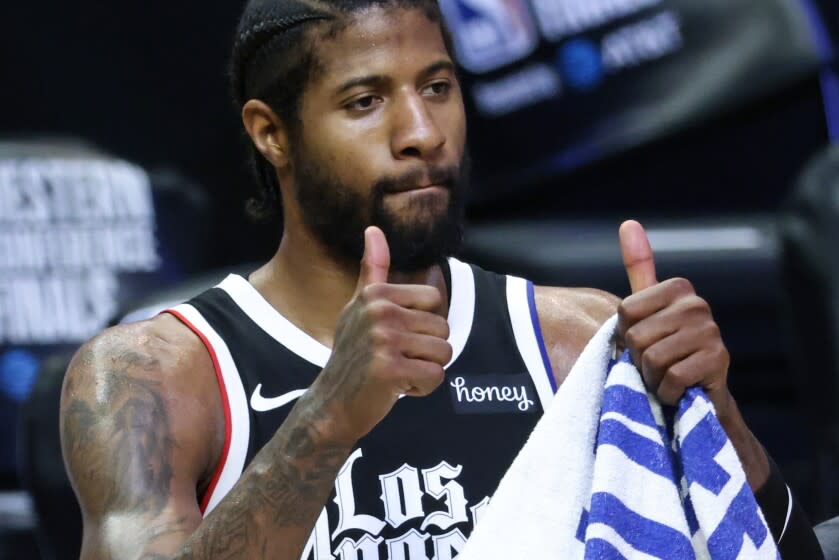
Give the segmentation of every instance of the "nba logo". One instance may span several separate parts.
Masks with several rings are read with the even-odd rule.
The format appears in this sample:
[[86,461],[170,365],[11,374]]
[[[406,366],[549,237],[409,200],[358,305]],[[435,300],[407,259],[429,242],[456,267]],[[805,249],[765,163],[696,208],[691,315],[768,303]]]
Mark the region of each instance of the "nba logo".
[[485,73],[521,59],[533,52],[539,41],[539,36],[524,0],[440,0],[440,6],[447,23],[453,35],[459,61],[464,68],[473,73]]

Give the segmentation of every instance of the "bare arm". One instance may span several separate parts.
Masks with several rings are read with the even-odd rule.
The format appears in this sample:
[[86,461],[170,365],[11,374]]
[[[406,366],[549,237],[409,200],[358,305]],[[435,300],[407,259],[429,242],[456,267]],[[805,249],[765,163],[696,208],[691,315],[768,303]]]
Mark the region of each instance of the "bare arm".
[[177,429],[187,419],[172,418],[172,409],[163,396],[169,387],[162,373],[167,364],[159,356],[166,345],[147,336],[147,344],[136,344],[137,335],[143,336],[146,332],[131,328],[112,331],[82,347],[73,360],[66,376],[62,394],[61,427],[63,451],[66,465],[82,508],[85,529],[81,558],[140,558],[146,552],[175,550],[200,523],[201,517],[196,504],[195,488],[199,475],[199,458],[183,450],[192,451]]
[[620,299],[604,291],[584,288],[567,288],[534,286],[535,301],[538,315],[557,386],[560,386],[581,354],[585,346],[606,320],[616,313]]
[[341,443],[329,435],[332,431],[324,426],[327,421],[321,407],[308,396],[304,395],[297,402],[286,421],[254,459],[231,491],[204,521],[175,558],[226,558],[298,559],[333,486],[335,480],[352,447],[350,442]]
[[445,302],[437,287],[388,283],[389,252],[382,231],[371,227],[366,231],[366,245],[357,291],[339,318],[330,360],[268,443],[260,451],[225,498],[203,521],[197,503],[196,488],[217,461],[219,435],[224,433],[218,390],[207,354],[199,340],[171,317],[163,316],[137,326],[118,327],[82,347],[69,369],[62,397],[62,442],[66,465],[82,507],[85,529],[82,559],[298,559],[340,470],[355,443],[380,422],[402,395],[425,396],[444,380],[443,367],[452,357],[447,321],[437,313]]
[[152,328],[121,327],[82,347],[69,368],[62,397],[62,441],[66,464],[83,510],[85,530],[82,559],[267,558],[298,558],[350,448],[348,444],[336,444],[321,435],[316,407],[303,397],[282,427],[257,456],[231,492],[205,520],[201,520],[196,487],[214,466],[224,425],[218,419],[218,392],[212,370],[200,352],[183,352],[184,339],[176,349]]

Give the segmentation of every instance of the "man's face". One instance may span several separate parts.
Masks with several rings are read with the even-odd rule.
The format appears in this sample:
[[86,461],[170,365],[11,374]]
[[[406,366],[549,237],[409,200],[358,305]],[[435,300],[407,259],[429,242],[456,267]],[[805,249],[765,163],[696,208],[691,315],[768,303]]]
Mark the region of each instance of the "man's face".
[[438,23],[432,22],[420,10],[374,8],[364,12],[332,38],[318,42],[316,55],[321,67],[304,91],[300,115],[302,129],[291,150],[296,195],[304,223],[338,259],[359,261],[363,252],[363,231],[369,224],[382,227],[391,249],[391,268],[399,272],[412,272],[429,266],[457,249],[462,234],[461,219],[467,168],[465,154],[465,119],[460,87]]

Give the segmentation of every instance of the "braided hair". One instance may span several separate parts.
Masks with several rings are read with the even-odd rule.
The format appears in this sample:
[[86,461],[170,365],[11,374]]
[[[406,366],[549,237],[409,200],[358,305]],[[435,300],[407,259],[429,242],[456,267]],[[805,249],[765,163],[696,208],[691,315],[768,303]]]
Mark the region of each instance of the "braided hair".
[[[249,99],[259,99],[265,102],[285,124],[291,137],[297,139],[302,125],[299,113],[304,88],[319,69],[314,47],[317,31],[326,36],[333,36],[351,21],[351,16],[366,8],[378,6],[384,7],[421,9],[429,20],[440,23],[447,49],[453,57],[450,37],[445,28],[436,0],[249,0],[239,21],[234,44],[230,71],[234,102],[239,112]],[[279,185],[275,169],[251,143],[250,152],[250,163],[257,182],[257,195],[248,201],[246,209],[249,216],[256,220],[265,220],[280,214],[281,204]]]

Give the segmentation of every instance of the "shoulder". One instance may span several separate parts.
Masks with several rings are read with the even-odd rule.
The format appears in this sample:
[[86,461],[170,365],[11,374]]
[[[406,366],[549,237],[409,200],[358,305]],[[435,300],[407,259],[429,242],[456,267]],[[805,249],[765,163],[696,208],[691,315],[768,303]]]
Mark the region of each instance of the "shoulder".
[[621,299],[611,293],[591,288],[570,288],[547,286],[534,286],[534,294],[539,315],[546,320],[559,320],[563,322],[571,321],[575,326],[590,325],[595,325],[595,331],[604,322],[616,312]]
[[81,346],[71,361],[65,380],[65,391],[73,389],[73,382],[85,381],[87,377],[95,376],[97,382],[108,383],[130,375],[139,375],[159,383],[175,386],[188,384],[196,377],[202,377],[208,369],[212,373],[212,362],[200,339],[176,318],[168,314],[163,314],[148,320],[109,328]]
[[616,296],[600,290],[585,288],[571,288],[536,286],[534,290],[535,302],[544,340],[558,385],[565,378],[587,343],[607,319],[616,313],[621,300]]

